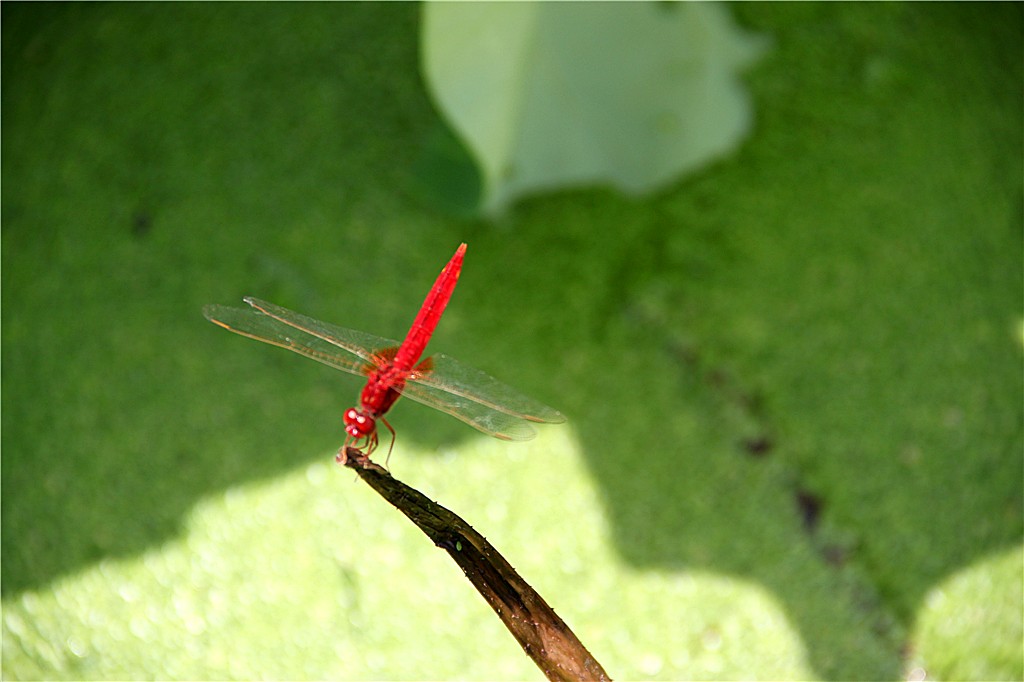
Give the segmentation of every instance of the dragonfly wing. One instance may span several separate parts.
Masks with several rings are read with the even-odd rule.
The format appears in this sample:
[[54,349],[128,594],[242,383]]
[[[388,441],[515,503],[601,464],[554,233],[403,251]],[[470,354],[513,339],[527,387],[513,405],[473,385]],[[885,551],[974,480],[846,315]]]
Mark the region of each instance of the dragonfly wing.
[[[558,411],[523,394],[483,372],[463,364],[444,354],[436,354],[425,361],[428,367],[426,371],[413,370],[404,391],[408,395],[413,387],[426,387],[433,394],[448,394],[438,398],[460,407],[451,409],[442,408],[435,403],[428,403],[458,417],[454,411],[469,403],[479,404],[491,411],[502,413],[525,420],[541,423],[559,423],[565,421],[565,416]],[[463,420],[472,423],[469,419]]]
[[405,396],[453,416],[486,434],[505,440],[522,441],[535,437],[535,431],[529,423],[521,417],[493,409],[470,398],[448,392],[437,387],[423,382],[407,382],[400,393]]
[[318,338],[330,344],[344,349],[371,364],[374,360],[374,353],[385,348],[400,346],[399,342],[372,334],[327,323],[252,297],[242,299],[261,314],[275,319],[284,324]]
[[[279,307],[259,302],[275,312],[289,313],[291,321],[286,321],[276,315],[271,316],[255,305],[249,309],[234,308],[218,305],[206,305],[203,310],[205,318],[232,332],[290,350],[339,370],[362,376],[375,348],[383,348],[395,343],[386,339],[325,324]],[[316,327],[305,328],[301,325],[306,320],[316,323]],[[359,345],[365,342],[368,346]]]

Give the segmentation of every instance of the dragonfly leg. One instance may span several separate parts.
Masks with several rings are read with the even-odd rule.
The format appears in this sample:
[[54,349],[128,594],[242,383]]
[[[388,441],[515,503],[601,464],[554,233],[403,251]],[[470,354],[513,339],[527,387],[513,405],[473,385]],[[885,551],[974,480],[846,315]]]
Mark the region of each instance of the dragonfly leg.
[[351,461],[359,463],[369,460],[368,455],[358,448],[346,443],[337,451],[335,458],[336,463],[345,467]]
[[368,459],[370,455],[377,447],[379,443],[376,431],[364,436],[358,436],[348,435],[344,443],[335,456],[336,462],[343,465],[352,458],[357,458]]
[[[396,436],[396,432],[390,424],[385,418],[381,417],[380,420],[386,427],[389,431],[391,435],[391,441],[389,447],[388,454],[385,461],[385,467],[387,467],[389,462],[390,456],[395,442]],[[377,436],[376,431],[373,436],[375,440]]]

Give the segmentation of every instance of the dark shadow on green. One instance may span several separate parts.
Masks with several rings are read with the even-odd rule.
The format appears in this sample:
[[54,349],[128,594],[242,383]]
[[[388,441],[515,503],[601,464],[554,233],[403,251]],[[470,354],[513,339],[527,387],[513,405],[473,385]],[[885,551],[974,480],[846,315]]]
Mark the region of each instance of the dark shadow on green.
[[428,132],[420,149],[420,154],[411,171],[414,183],[419,189],[419,194],[424,200],[444,213],[459,219],[467,219],[477,217],[482,189],[481,177],[470,153],[448,126],[436,118],[435,125]]

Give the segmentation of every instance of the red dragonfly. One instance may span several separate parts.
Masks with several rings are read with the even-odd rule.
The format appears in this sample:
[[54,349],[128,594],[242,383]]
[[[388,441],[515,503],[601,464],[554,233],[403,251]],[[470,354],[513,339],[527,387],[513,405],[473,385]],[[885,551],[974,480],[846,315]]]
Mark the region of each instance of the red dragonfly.
[[566,420],[561,413],[519,393],[486,374],[440,354],[420,360],[450,298],[460,275],[466,246],[463,242],[440,273],[402,343],[370,334],[329,324],[251,297],[242,299],[252,307],[245,309],[214,305],[204,307],[204,316],[212,322],[232,332],[285,348],[340,370],[367,377],[367,383],[361,393],[358,407],[348,408],[343,417],[347,438],[338,458],[351,446],[364,449],[367,456],[378,446],[377,421],[382,422],[391,433],[393,446],[395,432],[384,416],[401,394],[451,415],[487,434],[505,440],[528,440],[536,434],[528,422],[557,423]]

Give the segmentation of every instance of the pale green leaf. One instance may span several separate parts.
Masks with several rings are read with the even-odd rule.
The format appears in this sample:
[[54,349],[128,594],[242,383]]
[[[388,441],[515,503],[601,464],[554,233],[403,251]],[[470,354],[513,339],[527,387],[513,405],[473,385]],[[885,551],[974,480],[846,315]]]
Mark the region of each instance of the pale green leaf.
[[763,52],[764,40],[736,29],[725,6],[710,4],[596,3],[430,3],[423,14],[422,57],[426,79],[437,104],[473,153],[483,177],[482,209],[489,213],[497,212],[521,194],[566,186],[607,183],[631,194],[648,192],[732,150],[751,128],[750,101],[738,79],[738,72]]

